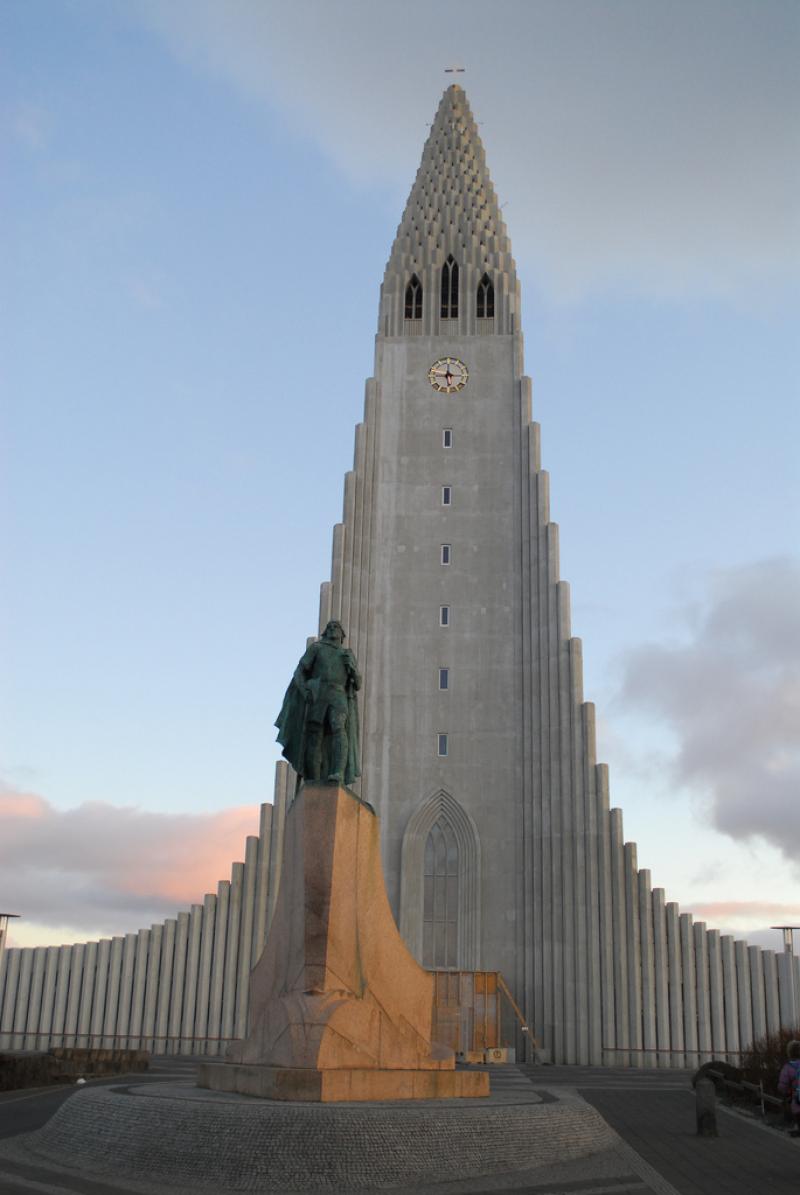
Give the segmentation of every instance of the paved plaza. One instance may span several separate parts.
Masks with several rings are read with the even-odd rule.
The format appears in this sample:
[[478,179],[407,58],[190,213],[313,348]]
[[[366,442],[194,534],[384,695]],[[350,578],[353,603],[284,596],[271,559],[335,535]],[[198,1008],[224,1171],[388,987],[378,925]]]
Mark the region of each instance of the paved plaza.
[[[713,1141],[695,1136],[694,1105],[689,1072],[641,1071],[568,1067],[492,1067],[492,1106],[511,1121],[525,1105],[584,1102],[611,1127],[610,1143],[589,1156],[521,1171],[502,1167],[479,1178],[454,1180],[445,1162],[449,1150],[443,1140],[441,1178],[415,1187],[358,1184],[358,1191],[414,1191],[422,1195],[477,1195],[499,1191],[529,1192],[533,1195],[602,1195],[626,1192],[635,1195],[788,1195],[797,1191],[800,1142],[725,1109],[719,1110],[720,1137]],[[0,1194],[5,1195],[124,1195],[153,1195],[180,1190],[173,1182],[160,1186],[110,1175],[95,1177],[26,1156],[24,1134],[40,1129],[77,1090],[75,1086],[37,1091],[13,1092],[0,1096]],[[148,1086],[192,1091],[195,1065],[192,1059],[162,1059],[155,1063],[150,1074],[116,1077],[91,1083],[91,1087],[144,1092]],[[445,1130],[444,1101],[425,1105],[432,1119]],[[307,1190],[348,1191],[348,1187],[329,1182]],[[257,1189],[242,1175],[242,1183],[219,1190]],[[341,1141],[342,1156],[347,1152],[346,1140]]]

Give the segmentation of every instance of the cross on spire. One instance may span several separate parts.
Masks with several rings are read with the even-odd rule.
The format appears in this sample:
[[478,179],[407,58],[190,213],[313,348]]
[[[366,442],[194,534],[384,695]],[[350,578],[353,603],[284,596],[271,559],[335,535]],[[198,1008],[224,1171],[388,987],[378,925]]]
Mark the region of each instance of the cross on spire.
[[448,68],[444,68],[444,73],[465,73],[465,68],[462,66],[454,65]]

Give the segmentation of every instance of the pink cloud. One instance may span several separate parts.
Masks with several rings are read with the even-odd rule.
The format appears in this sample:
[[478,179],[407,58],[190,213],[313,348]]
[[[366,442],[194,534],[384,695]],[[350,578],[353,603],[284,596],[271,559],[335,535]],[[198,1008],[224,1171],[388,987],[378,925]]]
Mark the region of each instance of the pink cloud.
[[46,802],[36,795],[13,791],[0,791],[0,823],[6,818],[40,818],[44,816],[47,808]]
[[57,809],[39,795],[9,791],[0,792],[0,908],[12,906],[25,917],[45,924],[102,927],[105,933],[127,932],[170,915],[216,890],[218,880],[229,878],[232,862],[243,858],[246,837],[258,831],[258,807],[240,806],[209,813],[185,814],[151,812],[134,807],[119,807],[103,802],[88,803],[66,810]]
[[695,917],[712,921],[720,921],[732,919],[770,921],[780,923],[800,922],[800,904],[751,901],[720,901],[688,905],[686,910],[693,913]]

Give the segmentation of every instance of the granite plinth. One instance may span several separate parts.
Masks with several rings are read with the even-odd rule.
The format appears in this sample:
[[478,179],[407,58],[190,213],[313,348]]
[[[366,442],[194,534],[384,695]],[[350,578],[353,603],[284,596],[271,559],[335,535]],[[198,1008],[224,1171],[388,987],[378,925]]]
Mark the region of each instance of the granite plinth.
[[381,1070],[373,1068],[327,1070],[271,1067],[262,1065],[226,1063],[199,1064],[197,1075],[198,1086],[221,1092],[232,1092],[273,1100],[331,1102],[385,1101],[430,1099],[483,1098],[489,1096],[489,1077],[487,1073],[432,1069],[402,1070]]
[[287,813],[280,892],[264,952],[250,975],[250,1030],[247,1038],[230,1049],[226,1063],[199,1066],[198,1086],[273,1099],[323,1102],[477,1097],[489,1095],[489,1075],[456,1073],[453,1050],[431,1041],[433,977],[416,962],[400,936],[388,902],[381,863],[379,821],[372,808],[338,785],[306,784]]

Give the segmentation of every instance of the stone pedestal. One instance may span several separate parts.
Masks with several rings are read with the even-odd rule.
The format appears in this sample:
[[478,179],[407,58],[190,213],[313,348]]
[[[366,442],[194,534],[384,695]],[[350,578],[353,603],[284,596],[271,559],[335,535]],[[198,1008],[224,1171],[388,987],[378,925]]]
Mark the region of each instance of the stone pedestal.
[[406,949],[395,924],[386,895],[380,853],[379,822],[373,811],[345,789],[332,785],[307,785],[301,790],[287,814],[281,887],[265,950],[251,974],[249,1037],[230,1051],[228,1063],[202,1063],[197,1074],[199,1086],[278,1099],[313,1101],[426,1099],[489,1095],[489,1080],[485,1072],[456,1072],[453,1051],[430,1042],[433,980]]

